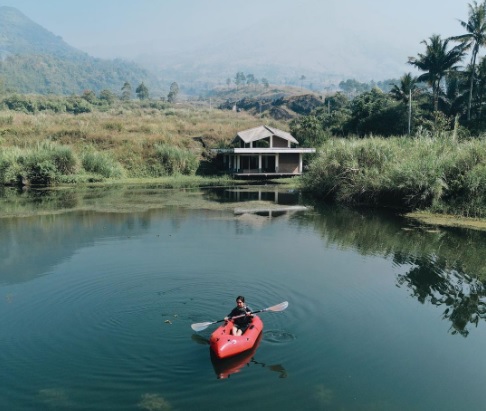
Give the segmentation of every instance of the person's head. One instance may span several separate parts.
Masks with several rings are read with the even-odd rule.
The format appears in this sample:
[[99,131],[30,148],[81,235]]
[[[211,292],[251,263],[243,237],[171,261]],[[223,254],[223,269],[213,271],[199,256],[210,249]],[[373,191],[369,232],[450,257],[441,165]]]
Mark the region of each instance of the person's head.
[[245,298],[243,296],[239,296],[236,298],[236,302],[237,306],[244,306],[245,304]]

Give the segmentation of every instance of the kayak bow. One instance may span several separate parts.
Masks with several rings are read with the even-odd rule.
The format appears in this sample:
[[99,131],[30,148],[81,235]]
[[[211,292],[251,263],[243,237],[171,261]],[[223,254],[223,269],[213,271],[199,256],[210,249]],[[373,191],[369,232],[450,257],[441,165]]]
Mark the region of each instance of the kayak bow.
[[212,334],[210,338],[210,347],[216,357],[221,359],[233,356],[249,350],[254,347],[263,329],[263,323],[258,316],[254,316],[251,323],[245,332],[241,336],[237,336],[230,334],[234,324],[231,320],[217,328]]

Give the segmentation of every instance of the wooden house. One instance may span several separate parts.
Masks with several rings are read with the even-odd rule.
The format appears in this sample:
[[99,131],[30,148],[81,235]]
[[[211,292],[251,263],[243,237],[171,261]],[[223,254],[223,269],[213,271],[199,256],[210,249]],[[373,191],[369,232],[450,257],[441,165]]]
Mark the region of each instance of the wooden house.
[[235,176],[242,177],[281,177],[301,175],[303,171],[303,155],[307,153],[315,153],[315,148],[297,148],[298,142],[290,133],[274,128],[267,126],[261,126],[254,128],[238,132],[232,143],[233,148],[219,149],[212,150],[220,157],[223,169]]

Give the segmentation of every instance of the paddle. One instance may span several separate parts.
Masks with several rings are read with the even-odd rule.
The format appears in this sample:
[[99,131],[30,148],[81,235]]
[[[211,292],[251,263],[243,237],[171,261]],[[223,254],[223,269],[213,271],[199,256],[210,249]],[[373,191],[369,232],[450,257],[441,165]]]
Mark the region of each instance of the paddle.
[[[275,312],[279,312],[285,310],[288,306],[288,302],[286,301],[279,304],[270,307],[255,311],[252,311],[251,314],[254,314],[262,312],[269,312],[267,311]],[[212,322],[209,322],[197,323],[190,325],[192,329],[197,332],[201,331],[205,329],[210,325],[225,321],[225,319],[224,319]],[[230,318],[230,320],[237,318],[243,317],[247,314],[242,314],[244,315],[241,315]]]

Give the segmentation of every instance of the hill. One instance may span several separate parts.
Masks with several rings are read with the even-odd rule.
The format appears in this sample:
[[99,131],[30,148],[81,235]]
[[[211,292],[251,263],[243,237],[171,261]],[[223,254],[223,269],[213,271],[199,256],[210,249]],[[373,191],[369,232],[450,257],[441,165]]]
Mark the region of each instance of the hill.
[[57,36],[31,20],[16,9],[11,7],[0,7],[0,80],[6,90],[24,93],[55,94],[65,94],[80,93],[85,90],[92,90],[96,92],[106,89],[119,93],[124,83],[129,82],[134,90],[142,81],[148,87],[152,94],[160,94],[163,88],[157,78],[147,70],[134,63],[119,59],[113,60],[106,60],[92,57],[85,53],[67,44],[61,37]]
[[225,90],[211,93],[211,97],[221,110],[230,110],[245,111],[252,115],[266,117],[284,121],[293,119],[301,115],[308,115],[315,109],[324,105],[324,99],[319,95],[302,89],[291,87],[278,87],[264,88],[260,91],[254,90],[250,87],[247,87],[242,90]]

